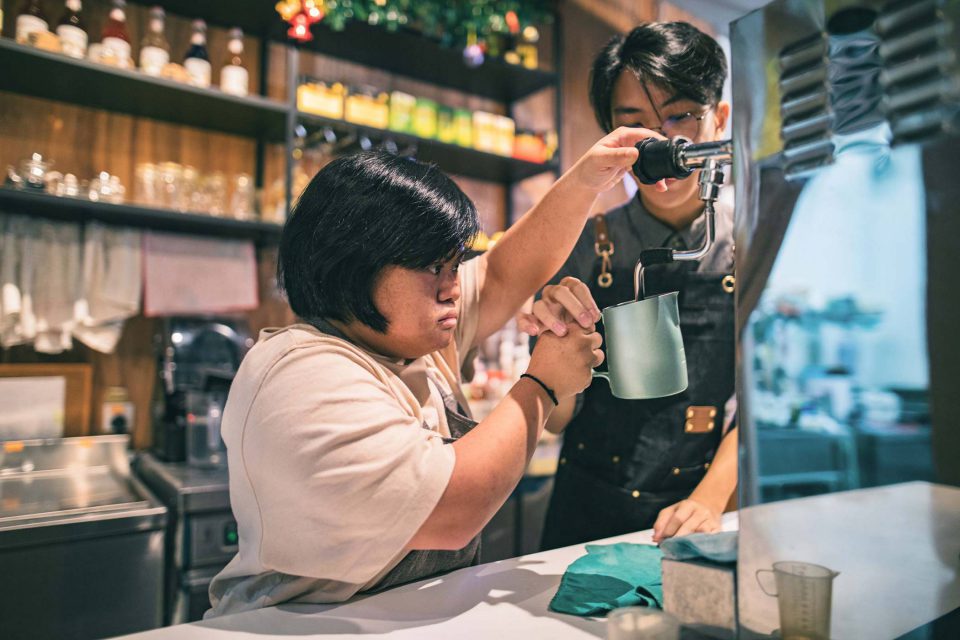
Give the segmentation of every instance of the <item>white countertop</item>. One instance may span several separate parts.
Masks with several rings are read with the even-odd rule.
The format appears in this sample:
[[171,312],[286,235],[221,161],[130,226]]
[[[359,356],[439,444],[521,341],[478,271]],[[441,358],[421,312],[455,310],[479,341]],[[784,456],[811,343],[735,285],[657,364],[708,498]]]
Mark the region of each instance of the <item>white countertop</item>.
[[[548,604],[556,592],[562,575],[570,563],[586,553],[583,544],[564,548],[462,569],[440,577],[407,585],[340,605],[283,605],[206,621],[158,629],[125,637],[140,640],[213,640],[257,637],[262,640],[290,637],[336,639],[359,635],[397,639],[409,638],[418,640],[476,638],[535,640],[542,638],[605,638],[605,620],[584,618],[548,611]],[[599,541],[603,543],[624,542],[652,544],[650,530]],[[724,515],[724,529],[737,529],[737,514]]]
[[[762,505],[724,516],[724,529],[742,528],[740,539],[740,623],[754,632],[768,633],[778,625],[776,600],[761,594],[752,573],[778,560],[798,560],[822,564],[841,572],[834,584],[832,638],[895,638],[960,606],[960,489],[916,482],[886,487],[845,492]],[[169,640],[276,639],[292,636],[307,638],[344,638],[357,635],[418,640],[476,638],[535,640],[542,638],[605,638],[605,621],[549,612],[548,606],[568,565],[585,553],[584,544],[468,568],[340,605],[284,605],[207,621],[159,629],[125,637],[141,640]],[[650,530],[597,542],[652,543]]]

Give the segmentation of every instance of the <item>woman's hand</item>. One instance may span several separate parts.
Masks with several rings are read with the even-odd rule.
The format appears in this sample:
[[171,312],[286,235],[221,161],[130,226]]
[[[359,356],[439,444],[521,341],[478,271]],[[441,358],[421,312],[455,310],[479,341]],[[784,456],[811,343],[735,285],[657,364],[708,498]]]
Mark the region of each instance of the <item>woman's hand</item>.
[[[597,193],[605,191],[619,183],[625,173],[631,169],[639,155],[635,145],[645,138],[653,137],[664,139],[661,135],[647,129],[636,127],[620,127],[603,138],[587,151],[569,171],[569,176],[580,185]],[[667,191],[666,182],[662,180],[656,183],[656,188],[660,191]]]
[[571,323],[566,328],[565,335],[561,337],[551,332],[544,333],[538,341],[532,353],[528,373],[538,378],[554,391],[558,400],[575,395],[589,386],[592,380],[592,370],[604,361],[604,354],[600,348],[602,341],[601,335],[592,329],[583,329],[579,325]]
[[721,522],[720,512],[696,500],[689,498],[661,510],[653,527],[653,542],[658,543],[667,538],[701,532],[706,533],[712,533],[720,530]]
[[520,330],[537,337],[545,331],[551,331],[560,337],[567,334],[567,322],[575,322],[584,329],[592,330],[601,317],[600,311],[592,296],[589,287],[577,278],[569,276],[562,279],[559,284],[544,287],[541,298],[535,301],[530,312],[521,311],[516,317]]

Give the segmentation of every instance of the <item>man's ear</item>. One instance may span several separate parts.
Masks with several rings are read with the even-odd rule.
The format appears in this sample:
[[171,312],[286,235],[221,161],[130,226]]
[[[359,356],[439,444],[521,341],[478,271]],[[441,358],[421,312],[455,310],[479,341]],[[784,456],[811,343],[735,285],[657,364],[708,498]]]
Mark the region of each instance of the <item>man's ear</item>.
[[716,131],[718,139],[725,130],[726,130],[731,111],[731,106],[729,102],[724,101],[720,101],[714,109],[715,115]]

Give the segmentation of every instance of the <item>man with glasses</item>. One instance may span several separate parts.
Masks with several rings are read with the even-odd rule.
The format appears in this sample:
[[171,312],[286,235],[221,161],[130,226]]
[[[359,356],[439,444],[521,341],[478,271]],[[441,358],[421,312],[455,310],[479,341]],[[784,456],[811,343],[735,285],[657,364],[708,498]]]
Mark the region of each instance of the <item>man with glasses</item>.
[[[606,382],[597,380],[582,394],[561,404],[553,413],[545,428],[565,436],[543,538],[543,548],[555,548],[654,527],[654,541],[678,535],[719,530],[720,516],[737,486],[737,468],[734,388],[733,211],[721,201],[717,205],[715,245],[701,260],[647,268],[645,275],[647,295],[679,290],[680,314],[690,381],[688,391],[662,399],[637,401],[614,399]],[[718,43],[688,23],[647,23],[611,40],[595,59],[590,80],[590,98],[598,122],[607,133],[621,126],[643,127],[671,138],[681,135],[698,143],[722,139],[731,105],[721,100],[727,65]],[[588,223],[577,246],[551,283],[572,275],[586,283],[601,309],[633,298],[633,269],[642,250],[656,247],[699,248],[706,231],[696,176],[652,185],[637,184],[637,193],[628,203]],[[521,328],[535,336],[564,318],[559,304],[548,295],[534,304],[533,313],[519,317]]]

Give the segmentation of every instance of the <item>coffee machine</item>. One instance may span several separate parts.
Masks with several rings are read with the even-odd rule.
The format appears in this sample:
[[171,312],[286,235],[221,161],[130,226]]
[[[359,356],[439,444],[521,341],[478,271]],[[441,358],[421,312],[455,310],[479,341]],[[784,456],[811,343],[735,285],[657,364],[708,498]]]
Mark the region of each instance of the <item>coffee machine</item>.
[[[834,585],[834,610],[842,613],[829,637],[898,637],[939,614],[912,617],[899,589],[911,579],[888,577],[896,569],[924,566],[925,577],[916,584],[938,584],[934,567],[956,572],[957,552],[931,550],[935,532],[953,527],[919,498],[926,528],[892,505],[893,487],[871,485],[901,483],[926,495],[955,495],[946,488],[919,482],[960,485],[957,378],[960,374],[960,304],[955,277],[960,266],[960,184],[955,173],[960,161],[960,5],[942,0],[776,0],[731,23],[734,140],[738,413],[740,445],[738,596],[740,637],[767,636],[784,623],[776,599],[766,596],[756,576],[777,560],[813,562],[845,573]],[[838,507],[820,509],[816,516],[777,516],[825,503],[818,494],[863,489],[858,516]],[[921,532],[907,544],[879,529],[859,537],[856,527],[871,518],[899,517]],[[897,562],[897,548],[926,549],[939,563]],[[936,592],[944,612],[956,607],[958,596],[944,589]],[[864,606],[866,600],[901,603],[896,609]],[[825,534],[833,522],[852,539]],[[896,596],[882,594],[886,584],[894,585]],[[784,505],[771,502],[803,496]],[[801,525],[813,522],[817,535]],[[862,567],[877,567],[868,578]]]
[[155,393],[153,411],[154,453],[165,462],[184,462],[187,458],[187,439],[188,423],[199,419],[212,420],[219,417],[219,411],[199,412],[194,408],[203,402],[207,406],[223,406],[230,385],[243,357],[253,344],[245,319],[232,318],[172,317],[163,319],[161,329],[156,338],[159,378]]

